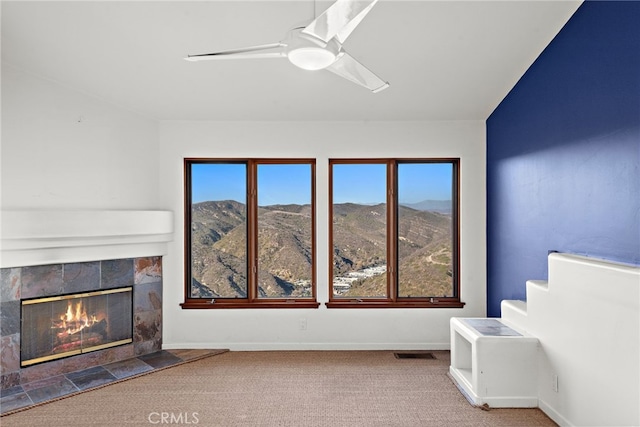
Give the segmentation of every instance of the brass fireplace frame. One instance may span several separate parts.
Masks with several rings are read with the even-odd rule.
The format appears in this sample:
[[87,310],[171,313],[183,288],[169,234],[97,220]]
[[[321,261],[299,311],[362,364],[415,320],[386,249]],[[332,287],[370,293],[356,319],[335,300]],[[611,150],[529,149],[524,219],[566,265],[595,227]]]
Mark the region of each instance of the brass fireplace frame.
[[[133,342],[133,337],[107,343],[73,350],[65,352],[20,361],[21,367],[25,367],[48,361],[91,352],[131,343]],[[52,296],[25,300],[21,300],[21,306],[57,301],[68,300],[96,296],[129,292],[133,293],[133,286],[119,288],[98,290],[73,294]]]

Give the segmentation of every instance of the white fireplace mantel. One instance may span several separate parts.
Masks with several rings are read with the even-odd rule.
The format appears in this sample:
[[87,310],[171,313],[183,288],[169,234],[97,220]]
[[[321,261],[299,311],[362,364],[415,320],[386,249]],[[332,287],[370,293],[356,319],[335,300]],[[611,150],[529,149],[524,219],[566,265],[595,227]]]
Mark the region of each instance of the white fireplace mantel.
[[173,215],[172,211],[148,210],[27,210],[22,211],[8,210],[0,212],[0,268],[15,267],[136,257],[165,255],[167,251],[167,243],[173,240]]

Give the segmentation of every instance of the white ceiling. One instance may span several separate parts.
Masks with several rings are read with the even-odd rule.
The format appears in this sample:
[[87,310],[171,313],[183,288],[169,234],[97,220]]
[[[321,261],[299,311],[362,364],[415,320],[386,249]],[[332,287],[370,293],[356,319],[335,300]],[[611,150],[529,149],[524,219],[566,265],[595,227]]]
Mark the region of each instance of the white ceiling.
[[182,59],[186,54],[202,53],[281,41],[289,29],[309,22],[332,2],[309,0],[281,1],[97,1],[43,2],[2,0],[2,61],[135,112],[160,120],[485,120],[579,6],[580,1],[452,1],[380,1],[344,44],[345,50],[390,83],[390,89],[374,94],[327,71],[310,72],[297,69],[285,59],[249,59],[191,63]]

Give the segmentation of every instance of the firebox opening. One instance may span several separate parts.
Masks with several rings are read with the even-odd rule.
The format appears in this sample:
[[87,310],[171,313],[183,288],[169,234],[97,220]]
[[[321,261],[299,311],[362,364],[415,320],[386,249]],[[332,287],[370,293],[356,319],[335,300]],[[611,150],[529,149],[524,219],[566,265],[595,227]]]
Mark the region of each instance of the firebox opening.
[[24,367],[61,358],[131,343],[133,335],[133,287],[107,289],[89,292],[32,299],[21,300],[21,367]]

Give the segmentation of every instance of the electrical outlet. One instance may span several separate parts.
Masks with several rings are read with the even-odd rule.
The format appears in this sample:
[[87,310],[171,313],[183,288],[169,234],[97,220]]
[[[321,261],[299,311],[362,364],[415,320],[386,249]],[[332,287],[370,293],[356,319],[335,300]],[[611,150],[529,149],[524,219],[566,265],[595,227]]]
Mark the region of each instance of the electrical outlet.
[[307,322],[306,318],[300,318],[299,321],[299,329],[302,330],[306,330],[307,328]]
[[552,390],[557,393],[558,391],[558,376],[557,374],[553,374],[552,377]]

